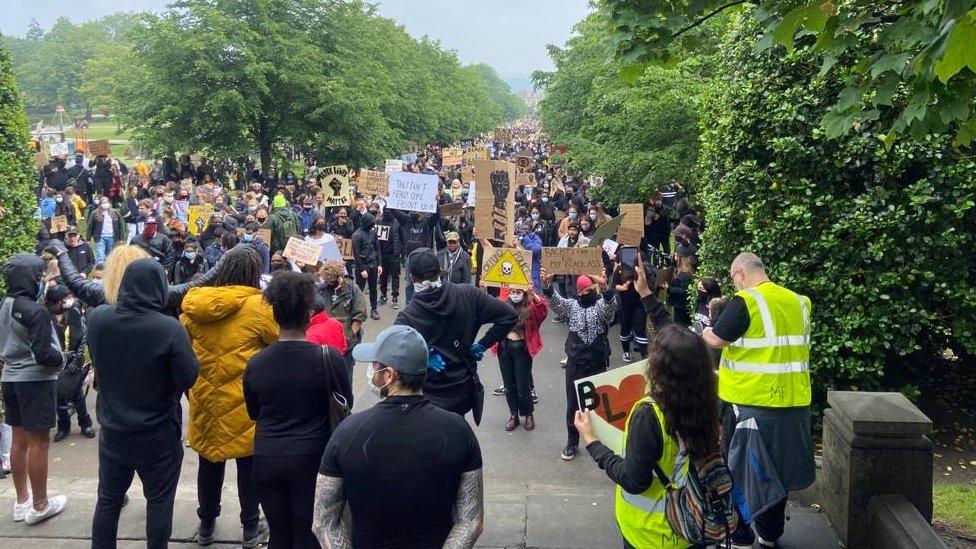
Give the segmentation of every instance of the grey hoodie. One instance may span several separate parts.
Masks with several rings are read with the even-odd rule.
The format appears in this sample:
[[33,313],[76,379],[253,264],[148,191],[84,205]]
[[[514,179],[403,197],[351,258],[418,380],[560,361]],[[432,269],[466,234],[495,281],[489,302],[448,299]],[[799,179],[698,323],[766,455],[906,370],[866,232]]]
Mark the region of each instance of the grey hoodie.
[[10,258],[3,268],[8,293],[0,306],[0,358],[5,362],[0,381],[6,382],[55,381],[66,362],[49,313],[38,301],[45,264],[40,257],[30,254],[16,254]]

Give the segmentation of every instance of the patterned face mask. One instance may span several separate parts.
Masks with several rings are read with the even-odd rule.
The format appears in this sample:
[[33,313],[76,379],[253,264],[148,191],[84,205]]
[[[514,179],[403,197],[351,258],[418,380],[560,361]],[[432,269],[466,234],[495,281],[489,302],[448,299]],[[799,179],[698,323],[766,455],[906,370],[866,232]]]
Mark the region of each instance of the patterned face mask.
[[432,290],[437,289],[441,287],[442,283],[440,279],[431,280],[419,282],[414,284],[415,288],[415,292],[419,293]]

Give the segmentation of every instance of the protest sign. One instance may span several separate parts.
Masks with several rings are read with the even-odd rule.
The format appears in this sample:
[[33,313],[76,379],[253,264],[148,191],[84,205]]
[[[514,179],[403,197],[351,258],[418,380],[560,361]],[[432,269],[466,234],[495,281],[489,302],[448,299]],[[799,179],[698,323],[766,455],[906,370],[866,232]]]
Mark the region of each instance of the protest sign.
[[401,156],[402,162],[407,165],[417,162],[418,158],[418,153],[409,153]]
[[618,230],[618,241],[621,245],[630,246],[639,246],[643,233],[644,228],[643,219],[643,205],[638,203],[632,203],[630,204],[620,204],[619,209],[620,213],[624,218]]
[[604,267],[600,250],[592,247],[566,248],[544,247],[542,253],[542,266],[549,275],[565,275],[598,274],[603,273]]
[[487,286],[526,289],[532,286],[531,275],[531,263],[526,260],[524,251],[514,248],[486,247],[483,256],[484,263],[482,280]]
[[94,157],[103,156],[107,156],[111,154],[109,140],[95,140],[88,143],[89,149],[89,156]]
[[271,229],[258,229],[257,233],[263,242],[270,245],[271,241]]
[[495,143],[507,143],[513,140],[513,131],[509,128],[501,127],[496,129],[494,136]]
[[385,196],[389,193],[388,184],[388,174],[385,172],[363,170],[359,174],[357,181],[357,190],[364,195],[372,195]]
[[50,233],[60,233],[68,231],[68,223],[66,215],[60,215],[58,216],[54,216],[51,220]]
[[437,211],[437,195],[440,185],[440,178],[435,175],[404,172],[390,173],[389,182],[389,196],[387,207],[395,209],[433,213]]
[[320,245],[305,241],[296,237],[290,237],[287,242],[285,248],[282,253],[282,257],[304,265],[316,265],[322,257],[322,246]]
[[461,179],[462,183],[467,184],[475,181],[475,174],[473,165],[471,166],[464,166],[461,171]]
[[533,161],[533,157],[526,155],[529,153],[520,153],[516,159],[516,163],[518,167],[523,168],[523,169],[528,168],[532,165]]
[[518,173],[516,176],[516,185],[519,185],[527,187],[533,187],[537,185],[536,179],[534,173]]
[[607,254],[608,257],[613,258],[616,252],[619,247],[619,243],[613,240],[609,239],[604,239],[602,246],[603,251]]
[[507,161],[496,161],[482,160],[475,163],[476,181],[475,225],[479,237],[514,244],[514,221],[515,205],[514,200],[515,186],[515,164]]
[[473,165],[476,161],[483,160],[488,160],[490,157],[490,153],[487,147],[480,146],[478,147],[472,147],[466,150],[463,155],[463,160],[464,164]]
[[47,154],[42,150],[35,152],[35,167],[40,168],[48,164],[49,160]]
[[394,172],[398,172],[403,170],[403,161],[400,159],[387,159],[385,162],[385,170],[387,173]]
[[455,166],[461,164],[463,156],[463,150],[459,148],[446,148],[442,150],[442,166]]
[[377,238],[380,241],[389,241],[390,235],[390,225],[385,225],[377,224],[375,226]]
[[199,205],[191,205],[188,209],[188,221],[187,225],[189,234],[198,236],[208,228],[214,209],[213,204],[201,204]]
[[595,437],[616,453],[622,453],[624,433],[627,420],[635,403],[646,396],[646,381],[645,374],[649,360],[643,360],[575,381],[578,408],[590,412],[590,419],[593,425]]
[[590,237],[590,246],[598,247],[603,245],[604,240],[613,238],[616,234],[624,217],[618,216],[599,225]]
[[349,169],[344,165],[324,167],[320,170],[318,182],[325,194],[324,202],[328,207],[347,206],[351,204],[350,200],[349,181]]
[[343,260],[350,260],[354,259],[353,243],[351,239],[337,236],[335,238]]
[[49,146],[51,156],[62,156],[66,157],[69,153],[68,142],[52,142]]
[[463,205],[459,203],[452,202],[447,204],[441,205],[439,209],[440,216],[445,218],[452,217],[460,215],[463,211]]

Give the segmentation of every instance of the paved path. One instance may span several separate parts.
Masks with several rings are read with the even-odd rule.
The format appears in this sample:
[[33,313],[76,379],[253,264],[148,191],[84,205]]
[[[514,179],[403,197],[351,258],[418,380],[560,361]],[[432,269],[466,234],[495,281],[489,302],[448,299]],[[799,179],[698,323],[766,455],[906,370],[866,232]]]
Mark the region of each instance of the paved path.
[[[486,477],[486,527],[478,547],[608,548],[621,546],[620,535],[613,516],[613,485],[585,452],[569,463],[558,458],[567,436],[563,421],[565,405],[563,370],[559,366],[567,327],[547,321],[542,328],[545,347],[535,361],[534,378],[540,398],[536,413],[537,428],[533,433],[518,429],[507,434],[503,427],[508,415],[504,397],[486,395],[485,416],[481,426],[475,429],[482,446]],[[60,516],[34,527],[12,522],[5,513],[0,520],[0,547],[37,548],[78,548],[88,546],[97,482],[96,441],[83,438],[76,429],[68,439],[51,446],[50,491],[69,495],[67,510]],[[824,515],[810,507],[794,507],[781,547],[788,549],[832,549],[840,546]],[[191,543],[197,524],[196,509],[196,485],[197,455],[187,448],[176,502],[173,547],[197,547]],[[218,541],[226,547],[239,545],[241,537],[234,468],[229,464],[224,487],[223,512],[217,527]],[[119,530],[120,547],[128,549],[144,546],[144,500],[137,480],[130,491],[131,503],[123,512]],[[366,389],[363,366],[357,365],[354,378],[357,411],[372,406],[377,400]],[[480,367],[487,391],[501,383],[496,361],[489,352]],[[367,322],[367,339],[371,339],[394,319],[396,312],[381,306],[381,320]],[[0,481],[0,510],[8,514],[15,497],[10,480]],[[620,351],[614,335],[612,364],[621,364]],[[90,397],[90,410],[94,410],[94,393]]]

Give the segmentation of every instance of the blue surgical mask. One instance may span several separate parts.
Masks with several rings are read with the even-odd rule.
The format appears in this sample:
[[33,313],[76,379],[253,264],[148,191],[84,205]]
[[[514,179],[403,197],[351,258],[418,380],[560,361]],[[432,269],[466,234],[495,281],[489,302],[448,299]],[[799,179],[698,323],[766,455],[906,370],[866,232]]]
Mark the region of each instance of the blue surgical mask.
[[184,252],[184,257],[190,261],[194,261],[198,253],[194,252]]
[[245,233],[242,237],[243,241],[246,242],[252,242],[254,238],[254,234],[247,234]]
[[589,214],[589,219],[592,221],[596,221],[598,217],[597,214]]
[[532,213],[531,216],[531,218],[535,221],[539,220],[540,216],[540,214],[538,213]]
[[568,217],[572,220],[576,220],[578,216],[578,213],[576,212],[569,212]]

